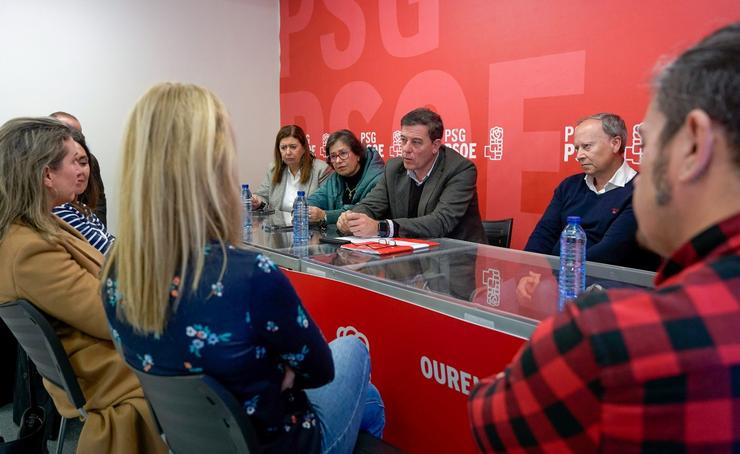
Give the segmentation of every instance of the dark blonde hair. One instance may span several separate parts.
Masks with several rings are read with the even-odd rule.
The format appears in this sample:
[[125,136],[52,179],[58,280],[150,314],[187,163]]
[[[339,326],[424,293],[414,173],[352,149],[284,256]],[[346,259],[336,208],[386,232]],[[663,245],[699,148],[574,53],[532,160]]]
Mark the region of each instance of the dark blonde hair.
[[46,168],[57,169],[67,153],[63,142],[70,138],[71,131],[69,127],[57,120],[49,117],[15,118],[5,123],[0,129],[0,242],[4,237],[12,223],[19,222],[29,226],[48,238],[54,237],[59,231],[49,208],[50,196],[43,183],[44,172]]
[[272,177],[272,186],[276,185],[281,182],[284,169],[288,166],[283,162],[280,150],[280,141],[289,137],[296,138],[303,148],[304,152],[301,158],[300,165],[300,169],[301,175],[300,184],[305,185],[310,179],[314,156],[310,152],[306,135],[301,127],[297,125],[288,125],[282,127],[278,132],[276,137],[274,149],[274,171]]

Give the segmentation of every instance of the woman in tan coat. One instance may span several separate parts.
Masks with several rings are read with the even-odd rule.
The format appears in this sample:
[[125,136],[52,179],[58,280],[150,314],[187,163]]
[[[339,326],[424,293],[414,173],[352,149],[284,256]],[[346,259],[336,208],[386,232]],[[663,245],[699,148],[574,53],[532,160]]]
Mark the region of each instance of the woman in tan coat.
[[[52,118],[16,118],[0,126],[0,304],[22,298],[28,300],[51,317],[87,401],[85,408],[89,416],[85,421],[78,444],[78,453],[166,452],[136,377],[124,364],[113,346],[100,297],[98,276],[104,257],[76,231],[51,213],[52,207],[72,201],[84,181],[84,151],[72,138],[67,126]],[[46,381],[45,385],[60,413],[69,418],[79,415],[63,390]]]

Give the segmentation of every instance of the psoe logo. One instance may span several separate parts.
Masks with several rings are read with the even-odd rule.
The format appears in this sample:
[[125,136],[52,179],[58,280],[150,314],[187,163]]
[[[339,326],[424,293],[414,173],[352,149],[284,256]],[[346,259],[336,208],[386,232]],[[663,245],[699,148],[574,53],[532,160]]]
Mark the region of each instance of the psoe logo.
[[361,340],[365,345],[369,352],[370,348],[370,344],[368,338],[361,332],[353,326],[349,325],[347,326],[341,326],[337,328],[336,335],[337,338],[349,336],[354,336]]
[[625,158],[627,162],[639,165],[641,164],[642,150],[642,139],[640,133],[640,128],[643,123],[639,123],[634,125],[632,129],[632,141],[631,145],[625,147]]
[[495,126],[489,130],[489,144],[484,147],[484,157],[488,158],[489,160],[498,161],[502,160],[503,156],[503,141],[504,131],[502,127],[499,126]]
[[445,385],[449,388],[466,395],[470,394],[471,385],[475,385],[479,382],[479,378],[465,371],[459,370],[452,366],[430,358],[426,356],[421,356],[420,361],[420,367],[422,375],[427,379],[432,379],[441,385]]
[[394,130],[392,134],[392,145],[388,148],[390,149],[389,154],[390,157],[397,157],[402,155],[402,151],[401,130]]
[[377,135],[375,131],[366,131],[360,133],[360,141],[363,145],[375,148],[381,157],[384,157],[384,144],[379,144],[377,141]]
[[470,143],[467,142],[467,131],[463,128],[449,128],[444,130],[444,141],[445,145],[455,150],[462,156],[472,160],[476,158],[476,151],[477,143],[472,142]]
[[501,288],[501,274],[499,270],[494,268],[489,268],[483,271],[483,278],[482,282],[486,289],[486,304],[487,304],[493,307],[499,307],[501,300],[500,296]]
[[328,152],[326,149],[327,142],[330,135],[330,134],[326,133],[322,133],[322,145],[320,148],[320,156],[323,158],[327,158],[328,154]]

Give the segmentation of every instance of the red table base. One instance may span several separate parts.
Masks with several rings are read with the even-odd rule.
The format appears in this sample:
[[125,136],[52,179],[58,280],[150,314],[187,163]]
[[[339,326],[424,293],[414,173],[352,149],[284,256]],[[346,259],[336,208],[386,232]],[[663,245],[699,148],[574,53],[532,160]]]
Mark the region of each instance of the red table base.
[[372,362],[372,381],[380,391],[386,405],[386,426],[384,439],[409,453],[449,452],[453,453],[476,452],[476,447],[469,427],[466,402],[471,389],[478,378],[494,374],[503,369],[523,343],[522,339],[486,328],[359,287],[312,275],[284,270],[313,318],[321,328],[328,341],[342,335],[357,334],[366,342],[370,350]]

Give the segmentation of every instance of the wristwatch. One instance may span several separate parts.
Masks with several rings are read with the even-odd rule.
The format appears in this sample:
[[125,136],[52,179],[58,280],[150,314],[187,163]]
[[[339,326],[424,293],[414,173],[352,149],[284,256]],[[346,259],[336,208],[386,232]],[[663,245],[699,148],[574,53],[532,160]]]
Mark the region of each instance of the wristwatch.
[[378,235],[381,237],[388,237],[390,233],[389,221],[387,220],[380,220],[378,224]]

